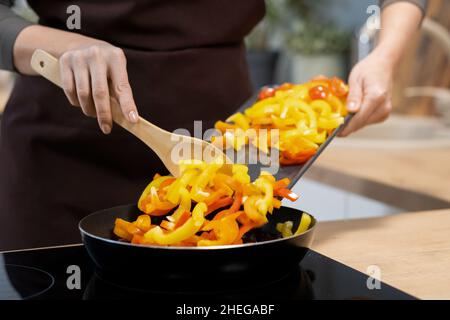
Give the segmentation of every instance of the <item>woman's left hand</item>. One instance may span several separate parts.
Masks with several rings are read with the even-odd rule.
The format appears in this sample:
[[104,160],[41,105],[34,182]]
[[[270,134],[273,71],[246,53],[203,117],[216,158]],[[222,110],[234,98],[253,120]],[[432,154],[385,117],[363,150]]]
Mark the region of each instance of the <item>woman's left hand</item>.
[[394,67],[388,60],[380,56],[375,51],[358,63],[353,69],[349,78],[349,83],[350,91],[347,100],[347,108],[349,112],[356,114],[339,136],[345,137],[367,125],[381,122],[387,119],[392,109],[391,98],[391,92],[393,79]]

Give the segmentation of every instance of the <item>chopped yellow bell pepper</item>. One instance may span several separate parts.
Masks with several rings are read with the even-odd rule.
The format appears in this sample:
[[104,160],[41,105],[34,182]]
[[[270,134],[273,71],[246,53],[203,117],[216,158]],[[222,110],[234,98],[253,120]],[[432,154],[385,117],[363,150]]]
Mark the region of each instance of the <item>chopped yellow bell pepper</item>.
[[149,183],[142,193],[138,201],[138,207],[141,211],[146,212],[146,208],[144,207],[145,201],[145,200],[149,195],[150,197],[151,189],[154,188],[158,188],[162,183],[168,179],[173,178],[170,176],[160,176]]
[[308,214],[304,212],[303,212],[299,226],[295,234],[296,235],[302,234],[303,232],[307,231],[312,221],[311,216]]
[[233,179],[234,179],[242,184],[245,184],[250,183],[250,177],[248,174],[248,167],[245,165],[238,164],[234,164],[232,167],[232,169]]
[[292,230],[293,226],[293,222],[291,221],[287,221],[283,223],[277,223],[276,228],[282,235],[283,238],[289,237],[293,235]]
[[263,198],[260,196],[250,196],[245,200],[244,205],[244,211],[248,218],[257,224],[260,225],[267,223],[267,217],[258,210],[257,205],[257,201]]
[[205,191],[204,192],[205,188],[214,177],[215,173],[223,166],[219,163],[210,163],[196,178],[192,185],[190,193],[193,200],[197,202],[201,202],[211,195]]
[[195,159],[184,159],[186,160],[181,160],[179,163],[180,173],[182,174],[185,172],[190,169],[194,169],[203,170],[205,169],[207,165],[204,161]]
[[135,224],[138,228],[144,232],[147,232],[151,227],[151,219],[149,215],[140,215],[137,219],[135,223]]
[[341,125],[344,121],[345,120],[341,117],[337,118],[319,118],[318,123],[321,128],[326,129],[332,129],[336,128]]
[[261,176],[260,178],[256,179],[254,183],[259,189],[263,191],[264,195],[263,198],[258,199],[255,203],[260,213],[265,216],[269,210],[272,210],[273,188],[272,184],[269,180],[265,179]]
[[226,121],[229,122],[233,122],[239,127],[244,130],[245,130],[249,129],[250,125],[248,120],[247,119],[242,113],[238,112],[239,113],[234,114],[227,119]]
[[311,106],[306,103],[306,102],[300,100],[292,99],[294,98],[289,98],[285,103],[290,106],[294,107],[305,113],[306,113],[309,123],[309,127],[312,128],[316,128],[317,126],[317,122],[315,113]]
[[180,202],[180,189],[185,188],[198,176],[199,172],[197,169],[191,168],[193,169],[188,169],[182,174],[180,178],[171,185],[170,185],[168,190],[167,193],[167,200],[174,204],[179,204]]
[[318,112],[322,117],[326,117],[332,113],[332,110],[330,105],[327,101],[319,99],[311,102],[310,105],[313,110],[316,110],[320,112]]
[[186,187],[180,187],[179,192],[179,193],[181,200],[179,206],[175,211],[170,217],[169,220],[173,220],[173,222],[177,222],[184,212],[190,212],[191,208],[191,200],[190,193],[187,189]]
[[145,239],[148,239],[160,245],[169,245],[181,242],[195,235],[199,231],[202,226],[204,222],[204,213],[206,212],[207,208],[206,204],[199,202],[194,208],[192,213],[192,217],[187,220],[183,225],[173,231],[165,233],[159,226],[151,229],[144,234]]
[[329,102],[332,107],[334,112],[336,112],[342,116],[348,115],[347,114],[347,110],[345,104],[342,100],[335,96],[331,95],[330,94],[327,98],[328,103]]
[[[218,121],[215,126],[225,134],[219,137],[215,137],[213,141],[216,146],[223,148],[233,147],[237,151],[241,150],[244,145],[251,144],[268,155],[273,148],[283,151],[289,150],[291,154],[296,154],[306,149],[318,148],[318,144],[324,143],[332,130],[337,128],[344,123],[344,117],[347,113],[345,102],[348,92],[348,86],[341,80],[335,77],[330,79],[323,77],[304,84],[286,84],[276,87],[264,87],[258,96],[258,101],[241,113],[237,113],[226,119],[234,123]],[[280,155],[280,164],[285,165],[301,164],[309,160],[302,157],[288,158]],[[263,133],[261,129],[279,132],[278,138],[271,142],[271,137]],[[304,139],[309,140],[314,146],[298,138],[299,134]],[[285,133],[295,129],[299,130],[294,135]],[[247,134],[250,129],[258,130],[256,134]]]
[[270,98],[268,98],[257,102],[251,107],[245,110],[244,113],[248,118],[254,119],[271,116],[271,114],[279,112],[280,108],[278,101],[278,99],[274,97]]
[[[243,235],[252,229],[267,223],[267,213],[272,213],[273,208],[278,208],[282,205],[280,199],[285,198],[296,200],[288,188],[289,179],[276,180],[269,172],[262,171],[258,179],[252,183],[248,174],[248,167],[237,164],[232,165],[232,170],[219,171],[223,164],[223,160],[219,158],[212,163],[206,164],[195,161],[185,162],[181,177],[177,178],[154,175],[154,182],[150,183],[140,204],[148,215],[139,215],[134,222],[128,222],[122,219],[116,219],[113,232],[122,239],[134,244],[172,246],[203,246],[237,244],[243,244]],[[158,226],[152,225],[152,220],[149,215],[158,216],[165,216]],[[305,151],[294,156],[308,156],[310,151]],[[212,217],[211,221],[205,218],[209,213]],[[169,202],[169,197],[178,203]],[[195,206],[191,214],[191,206]],[[175,207],[175,211],[170,214]]]
[[228,123],[221,121],[217,121],[215,124],[215,128],[221,132],[224,133],[228,130],[233,130],[237,128],[237,126],[233,124]]

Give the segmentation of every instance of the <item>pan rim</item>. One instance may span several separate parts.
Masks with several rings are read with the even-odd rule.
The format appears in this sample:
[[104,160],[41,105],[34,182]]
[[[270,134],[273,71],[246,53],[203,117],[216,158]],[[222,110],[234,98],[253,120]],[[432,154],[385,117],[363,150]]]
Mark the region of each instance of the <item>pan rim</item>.
[[[289,237],[270,240],[258,242],[241,244],[231,245],[191,247],[192,246],[164,246],[148,245],[134,244],[117,240],[110,239],[98,236],[91,233],[83,229],[82,224],[85,220],[94,215],[100,214],[106,210],[111,210],[122,207],[135,205],[133,204],[129,204],[127,205],[122,205],[102,210],[92,213],[80,220],[78,224],[78,228],[83,236],[87,236],[105,242],[112,244],[128,247],[139,248],[143,248],[163,250],[176,250],[189,251],[216,250],[237,249],[241,248],[245,248],[267,244],[278,243],[276,242],[286,241],[303,236],[309,233],[313,232],[316,226],[317,222],[316,218],[308,212],[302,210],[284,206],[281,207],[300,211],[302,214],[304,213],[308,214],[312,219],[311,227],[303,233],[297,235],[293,235]],[[84,242],[84,237],[83,238],[83,244]]]

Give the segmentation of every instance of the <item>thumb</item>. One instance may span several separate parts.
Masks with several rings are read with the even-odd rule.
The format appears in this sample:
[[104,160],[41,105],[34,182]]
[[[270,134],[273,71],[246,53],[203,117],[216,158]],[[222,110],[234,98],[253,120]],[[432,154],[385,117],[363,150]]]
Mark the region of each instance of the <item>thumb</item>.
[[349,81],[349,93],[347,99],[347,109],[350,113],[354,113],[358,112],[361,106],[362,101],[363,97],[363,91],[362,80],[360,80],[356,77],[354,76],[350,76]]

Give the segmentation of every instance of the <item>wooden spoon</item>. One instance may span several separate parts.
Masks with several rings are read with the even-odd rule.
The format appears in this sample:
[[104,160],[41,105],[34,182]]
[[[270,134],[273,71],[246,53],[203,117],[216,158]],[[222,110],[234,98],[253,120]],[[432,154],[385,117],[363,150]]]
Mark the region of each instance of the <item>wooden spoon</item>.
[[[175,134],[162,129],[141,117],[137,123],[130,123],[124,116],[116,99],[111,97],[111,105],[112,117],[115,122],[138,138],[154,151],[158,156],[172,175],[176,177],[180,176],[179,163],[180,160],[191,159],[202,160],[206,162],[211,162],[218,157],[222,158],[226,163],[220,171],[230,173],[232,161],[217,147],[203,140],[196,138]],[[45,78],[62,88],[59,65],[58,59],[43,50],[38,49],[33,54],[31,61],[31,65],[34,70]]]

